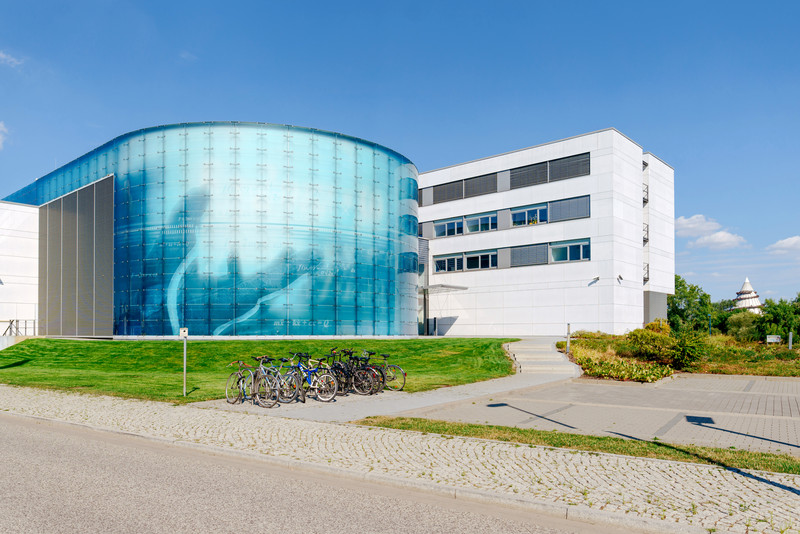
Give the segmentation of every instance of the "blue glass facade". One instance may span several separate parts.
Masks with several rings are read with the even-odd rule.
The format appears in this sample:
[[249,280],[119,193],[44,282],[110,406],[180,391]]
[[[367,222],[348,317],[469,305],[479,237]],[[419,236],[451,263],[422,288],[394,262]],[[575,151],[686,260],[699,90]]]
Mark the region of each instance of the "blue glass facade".
[[125,134],[40,179],[5,199],[38,206],[113,173],[114,183],[113,325],[116,335],[174,335],[187,326],[191,335],[404,335],[417,333],[417,170],[407,158],[385,147],[341,134],[282,125],[214,122],[161,126]]

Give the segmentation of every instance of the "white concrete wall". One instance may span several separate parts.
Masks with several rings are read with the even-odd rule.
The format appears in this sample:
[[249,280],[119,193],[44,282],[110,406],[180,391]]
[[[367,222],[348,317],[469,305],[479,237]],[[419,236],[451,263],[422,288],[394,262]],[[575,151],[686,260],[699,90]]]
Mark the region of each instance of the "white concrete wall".
[[37,319],[38,295],[38,242],[39,220],[37,207],[0,201],[0,274],[0,329],[4,330],[10,319],[27,320]]
[[674,209],[674,170],[669,166],[651,154],[643,154],[643,160],[648,163],[646,174],[649,184],[649,194],[650,202],[645,207],[649,217],[650,231],[650,240],[646,248],[650,267],[650,280],[644,290],[670,294],[674,293],[675,256]]
[[[422,188],[586,152],[591,154],[591,175],[434,205],[419,207],[420,221],[425,222],[585,195],[591,195],[591,218],[434,239],[429,240],[431,257],[446,254],[583,238],[591,238],[592,261],[465,272],[435,273],[432,262],[429,283],[468,286],[466,290],[430,295],[430,317],[439,317],[439,331],[451,335],[563,335],[569,322],[573,331],[578,329],[622,333],[643,326],[643,269],[642,148],[615,130],[611,129],[421,174],[419,183]],[[665,173],[662,193],[668,196]]]

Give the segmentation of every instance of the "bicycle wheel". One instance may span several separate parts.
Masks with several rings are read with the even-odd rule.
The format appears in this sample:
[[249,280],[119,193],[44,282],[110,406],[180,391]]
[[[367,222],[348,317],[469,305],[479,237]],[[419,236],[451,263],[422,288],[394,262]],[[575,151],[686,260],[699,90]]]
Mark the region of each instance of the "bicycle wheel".
[[290,373],[288,373],[281,375],[276,375],[276,380],[278,384],[278,400],[282,403],[289,403],[295,400],[299,393],[299,383],[294,374]]
[[372,374],[374,382],[371,394],[375,394],[383,390],[385,376],[382,370],[378,368],[370,366],[368,369]]
[[406,381],[406,375],[403,369],[397,365],[392,364],[387,366],[386,371],[386,387],[391,390],[395,391],[399,391],[403,389]]
[[315,386],[316,396],[317,400],[324,402],[330,402],[336,396],[337,390],[337,382],[335,377],[329,372],[325,371],[318,374],[317,377]]
[[263,375],[257,378],[254,396],[254,403],[264,408],[272,408],[278,401],[278,390],[274,382],[274,378],[267,375]]
[[242,401],[242,390],[239,382],[244,379],[237,371],[229,375],[226,385],[226,399],[229,404],[235,404]]
[[354,371],[353,380],[353,388],[356,393],[362,395],[367,395],[371,393],[374,384],[373,375],[365,369],[358,369]]

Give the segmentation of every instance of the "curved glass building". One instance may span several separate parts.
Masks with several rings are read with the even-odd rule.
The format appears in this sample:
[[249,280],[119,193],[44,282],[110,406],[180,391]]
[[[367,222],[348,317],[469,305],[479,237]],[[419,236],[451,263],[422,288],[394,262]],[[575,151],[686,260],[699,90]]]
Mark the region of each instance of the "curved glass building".
[[[180,327],[188,327],[190,335],[413,335],[417,333],[417,169],[406,157],[374,143],[331,132],[281,125],[229,122],[212,122],[159,126],[125,134],[49,174],[8,197],[8,201],[40,206],[40,221],[40,332],[51,335],[88,335],[85,327],[91,323],[93,335],[177,335]],[[111,228],[106,246],[102,242],[104,219]],[[108,282],[110,294],[104,297],[99,287]],[[108,255],[108,268],[97,260]]]

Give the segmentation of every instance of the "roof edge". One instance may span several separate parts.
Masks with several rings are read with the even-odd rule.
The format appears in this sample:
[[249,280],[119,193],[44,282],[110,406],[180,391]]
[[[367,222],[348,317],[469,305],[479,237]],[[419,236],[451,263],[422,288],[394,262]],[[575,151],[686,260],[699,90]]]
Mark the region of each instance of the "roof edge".
[[623,137],[643,150],[641,145],[614,127],[610,127],[602,129],[572,136],[531,146],[513,150],[460,163],[450,165],[430,170],[420,172],[420,174],[426,174],[464,165],[478,162],[494,158],[508,155],[527,150],[543,147],[549,145],[600,133],[610,131],[616,132]]

